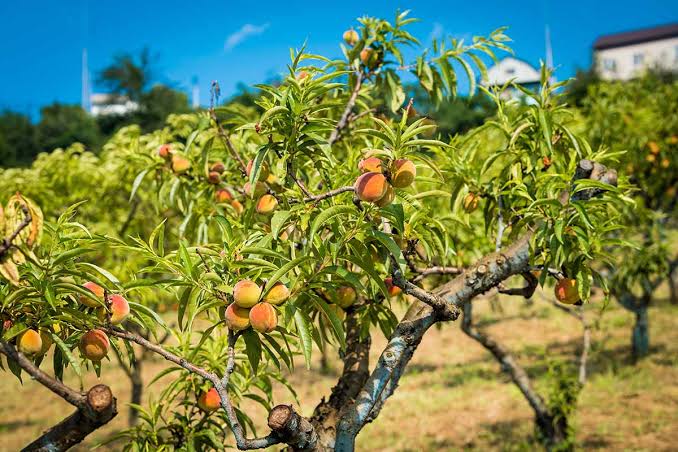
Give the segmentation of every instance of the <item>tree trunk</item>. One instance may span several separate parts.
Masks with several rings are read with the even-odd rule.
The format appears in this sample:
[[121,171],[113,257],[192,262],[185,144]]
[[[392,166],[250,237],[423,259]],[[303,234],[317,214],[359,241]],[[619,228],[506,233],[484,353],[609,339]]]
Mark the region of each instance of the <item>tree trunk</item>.
[[[134,405],[141,405],[142,401],[143,391],[142,366],[143,358],[142,354],[142,358],[137,360],[136,361],[131,369],[131,373],[130,377],[131,383],[131,397],[130,402]],[[129,407],[129,417],[128,422],[130,427],[134,427],[138,421],[138,411],[132,406]]]
[[669,300],[671,304],[678,304],[678,289],[677,287],[678,283],[677,278],[678,280],[678,274],[677,267],[672,264],[669,271],[668,277],[669,293],[670,293]]
[[632,345],[633,355],[635,359],[639,359],[649,354],[649,328],[648,309],[646,304],[642,304],[635,309],[636,321],[633,329],[632,340]]
[[464,315],[462,323],[462,331],[467,335],[478,342],[491,353],[500,364],[503,371],[509,375],[514,383],[520,390],[532,408],[535,414],[535,425],[539,435],[548,450],[565,445],[565,440],[567,439],[568,421],[566,417],[562,416],[556,418],[549,410],[543,399],[535,390],[529,377],[525,371],[517,362],[510,352],[494,339],[476,328],[473,324],[472,313],[472,304],[468,301],[464,306]]

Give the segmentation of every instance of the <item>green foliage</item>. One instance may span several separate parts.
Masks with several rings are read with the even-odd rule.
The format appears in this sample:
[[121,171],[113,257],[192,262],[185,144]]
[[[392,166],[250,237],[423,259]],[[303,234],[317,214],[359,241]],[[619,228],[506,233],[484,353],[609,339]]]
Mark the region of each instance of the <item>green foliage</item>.
[[20,166],[29,164],[38,152],[40,148],[38,142],[38,138],[34,127],[27,116],[17,113],[9,111],[4,111],[0,116],[0,160],[2,166],[9,167]]

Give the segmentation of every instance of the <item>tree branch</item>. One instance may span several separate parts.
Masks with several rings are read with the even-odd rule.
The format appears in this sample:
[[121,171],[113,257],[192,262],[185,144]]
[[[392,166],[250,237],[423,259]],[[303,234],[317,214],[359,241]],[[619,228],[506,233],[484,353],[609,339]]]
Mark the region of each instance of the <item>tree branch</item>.
[[363,80],[364,74],[360,71],[358,71],[356,77],[356,81],[345,108],[340,118],[330,136],[328,142],[331,147],[338,139],[342,130],[348,125],[349,120],[349,116],[356,102]]
[[525,279],[526,283],[525,287],[517,288],[505,288],[502,283],[499,286],[498,292],[502,294],[513,296],[522,296],[527,299],[532,297],[538,285],[538,279],[530,272],[528,271],[521,274],[521,276]]
[[451,267],[436,266],[428,268],[418,268],[417,271],[418,275],[411,281],[417,283],[422,280],[428,276],[435,275],[457,275],[463,272],[463,269],[456,267]]
[[9,237],[3,239],[0,245],[0,257],[4,256],[7,251],[12,247],[13,242],[21,232],[24,229],[29,226],[32,220],[32,216],[29,210],[26,206],[22,206],[22,211],[24,214],[24,218],[14,231]]

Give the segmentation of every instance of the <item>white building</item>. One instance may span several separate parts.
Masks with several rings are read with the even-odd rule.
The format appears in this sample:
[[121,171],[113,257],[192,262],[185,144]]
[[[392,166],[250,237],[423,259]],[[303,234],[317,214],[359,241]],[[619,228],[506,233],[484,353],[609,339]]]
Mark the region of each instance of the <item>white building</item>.
[[595,68],[600,77],[607,80],[627,80],[640,75],[648,69],[655,68],[678,71],[678,23],[651,28],[602,36],[593,43]]
[[117,96],[105,93],[96,93],[91,95],[89,99],[90,103],[90,113],[94,116],[123,115],[138,110],[139,107],[137,103],[123,96]]
[[[511,81],[515,84],[520,85],[531,90],[535,90],[539,87],[541,78],[540,72],[527,62],[514,57],[506,57],[487,70],[487,79],[482,81],[483,85],[489,88],[494,87],[502,87],[507,83]],[[502,98],[511,98],[520,100],[524,98],[524,94],[514,87],[508,87],[502,94]]]

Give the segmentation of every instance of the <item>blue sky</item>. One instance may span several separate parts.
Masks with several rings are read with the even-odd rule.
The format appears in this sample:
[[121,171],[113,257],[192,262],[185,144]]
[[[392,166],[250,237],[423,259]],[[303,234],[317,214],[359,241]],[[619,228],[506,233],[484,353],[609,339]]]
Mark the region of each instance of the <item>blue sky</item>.
[[54,102],[80,103],[82,47],[88,47],[90,69],[93,75],[120,52],[137,52],[146,45],[158,56],[156,68],[161,76],[159,80],[187,90],[193,77],[198,76],[202,104],[207,103],[210,80],[219,80],[224,96],[233,93],[238,83],[252,84],[261,82],[285,71],[290,47],[298,47],[306,41],[311,52],[338,57],[340,36],[360,15],[371,15],[392,18],[397,8],[412,10],[412,15],[423,20],[410,29],[425,45],[433,33],[462,37],[483,34],[506,24],[516,55],[534,64],[544,57],[544,26],[549,24],[558,79],[563,79],[573,74],[576,67],[588,67],[591,57],[591,44],[598,35],[678,21],[677,1],[583,0],[560,1],[532,0],[516,2],[487,0],[483,1],[308,1],[227,1],[125,0],[105,1],[83,0],[2,0],[0,6],[0,109],[7,108],[35,115],[41,106]]

